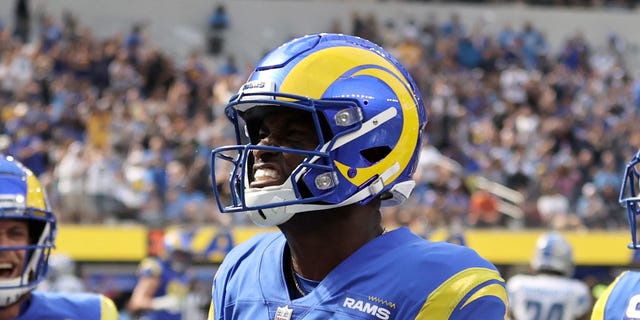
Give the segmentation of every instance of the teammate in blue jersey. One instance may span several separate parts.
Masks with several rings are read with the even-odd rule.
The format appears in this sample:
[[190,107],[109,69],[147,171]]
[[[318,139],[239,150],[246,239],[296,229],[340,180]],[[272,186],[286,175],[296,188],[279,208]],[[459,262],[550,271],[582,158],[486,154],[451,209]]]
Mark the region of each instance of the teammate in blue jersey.
[[187,272],[193,257],[191,232],[178,228],[167,230],[163,240],[164,252],[159,256],[150,256],[141,261],[138,268],[138,274],[139,278],[128,304],[128,310],[135,316],[140,316],[146,320],[182,320],[184,301],[189,289],[190,281]]
[[[278,227],[281,232],[261,234],[235,247],[225,258],[214,278],[209,319],[278,319],[505,319],[507,299],[504,281],[495,267],[471,249],[444,242],[429,242],[403,227],[386,233],[381,223],[381,207],[401,204],[410,194],[415,184],[412,177],[417,162],[427,115],[417,86],[402,65],[381,47],[358,37],[335,34],[314,34],[292,40],[269,53],[257,66],[248,81],[226,107],[226,114],[234,125],[238,145],[215,148],[212,154],[212,179],[216,182],[215,195],[221,211],[228,213],[244,212],[257,225]],[[221,177],[222,168],[230,168],[230,176]]]
[[[625,271],[617,277],[614,281],[597,300],[591,315],[591,320],[621,320],[619,319],[631,320],[640,319],[640,272],[634,271]],[[640,187],[640,150],[631,159],[626,168],[620,191],[619,201],[621,205],[627,209],[627,214],[631,232],[631,243],[628,247],[635,250],[640,249],[640,244],[638,240],[637,227],[637,215],[640,214],[640,195],[639,191]]]
[[115,320],[119,317],[114,302],[102,295],[93,293],[58,293],[40,292],[34,289],[46,276],[49,255],[55,243],[56,227],[56,218],[51,210],[44,190],[36,176],[27,168],[12,157],[0,155],[0,320],[17,319],[89,319]]

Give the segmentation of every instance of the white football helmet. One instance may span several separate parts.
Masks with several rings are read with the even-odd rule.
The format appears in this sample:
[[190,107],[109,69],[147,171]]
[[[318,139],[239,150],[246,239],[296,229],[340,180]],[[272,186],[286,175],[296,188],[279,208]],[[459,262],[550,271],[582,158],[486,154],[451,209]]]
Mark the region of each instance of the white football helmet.
[[534,255],[531,261],[532,268],[537,272],[546,271],[556,272],[565,276],[572,276],[574,269],[573,251],[570,243],[558,232],[550,232],[542,235],[537,239]]

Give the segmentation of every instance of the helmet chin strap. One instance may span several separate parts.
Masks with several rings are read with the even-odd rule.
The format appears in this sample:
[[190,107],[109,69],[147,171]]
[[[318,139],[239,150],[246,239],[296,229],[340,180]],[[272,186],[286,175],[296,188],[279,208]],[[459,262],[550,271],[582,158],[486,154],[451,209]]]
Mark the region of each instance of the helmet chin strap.
[[[259,206],[270,203],[280,203],[295,200],[295,193],[289,178],[283,185],[260,188],[249,188],[245,189],[245,200],[247,206]],[[263,226],[273,226],[281,224],[289,220],[296,212],[288,210],[288,206],[280,206],[282,207],[267,208],[249,211],[245,212],[248,216],[255,224]]]
[[[326,210],[345,206],[364,201],[379,194],[383,189],[385,185],[385,181],[399,171],[399,164],[396,163],[385,171],[382,175],[367,187],[362,189],[348,199],[338,204],[295,204],[249,211],[245,212],[255,224],[263,226],[275,226],[286,222],[297,213],[304,212]],[[245,189],[245,193],[247,206],[254,206],[263,205],[269,203],[281,203],[287,201],[297,200],[294,196],[295,194],[289,178],[284,184],[278,186],[250,189],[252,188]],[[412,180],[398,183],[389,191],[392,195],[387,206],[401,204],[409,195],[416,183]]]
[[23,282],[20,276],[15,278],[0,280],[0,299],[0,307],[5,307],[10,305],[16,302],[23,296],[35,288],[35,284],[28,286],[20,286]]

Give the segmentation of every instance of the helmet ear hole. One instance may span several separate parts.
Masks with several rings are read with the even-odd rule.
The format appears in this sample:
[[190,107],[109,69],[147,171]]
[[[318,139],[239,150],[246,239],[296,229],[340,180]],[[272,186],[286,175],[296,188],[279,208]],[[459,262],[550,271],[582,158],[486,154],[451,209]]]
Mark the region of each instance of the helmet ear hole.
[[387,191],[386,191],[380,194],[380,200],[383,201],[388,200],[393,198],[393,194],[391,192]]
[[359,151],[363,158],[364,158],[371,164],[377,163],[379,161],[383,159],[391,152],[391,148],[387,146],[379,146],[375,147],[366,149]]
[[299,182],[298,183],[298,188],[301,196],[304,197],[309,197],[313,196],[312,192],[309,189],[305,183]]
[[325,116],[322,112],[317,112],[321,133],[323,138],[325,142],[332,140],[334,137],[334,135],[328,122]]
[[30,244],[37,244],[44,229],[46,224],[44,222],[40,221],[29,221],[28,225],[29,231]]

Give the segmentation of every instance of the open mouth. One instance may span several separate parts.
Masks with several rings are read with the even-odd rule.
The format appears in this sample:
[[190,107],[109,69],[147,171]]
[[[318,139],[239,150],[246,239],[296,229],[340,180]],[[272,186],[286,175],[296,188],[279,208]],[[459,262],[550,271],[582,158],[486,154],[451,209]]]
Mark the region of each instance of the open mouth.
[[14,276],[14,272],[15,266],[12,264],[8,262],[0,262],[0,279],[12,278]]
[[253,176],[255,180],[251,182],[250,186],[256,188],[269,186],[278,185],[282,183],[282,177],[279,171],[275,170],[271,168],[259,168],[255,170]]

